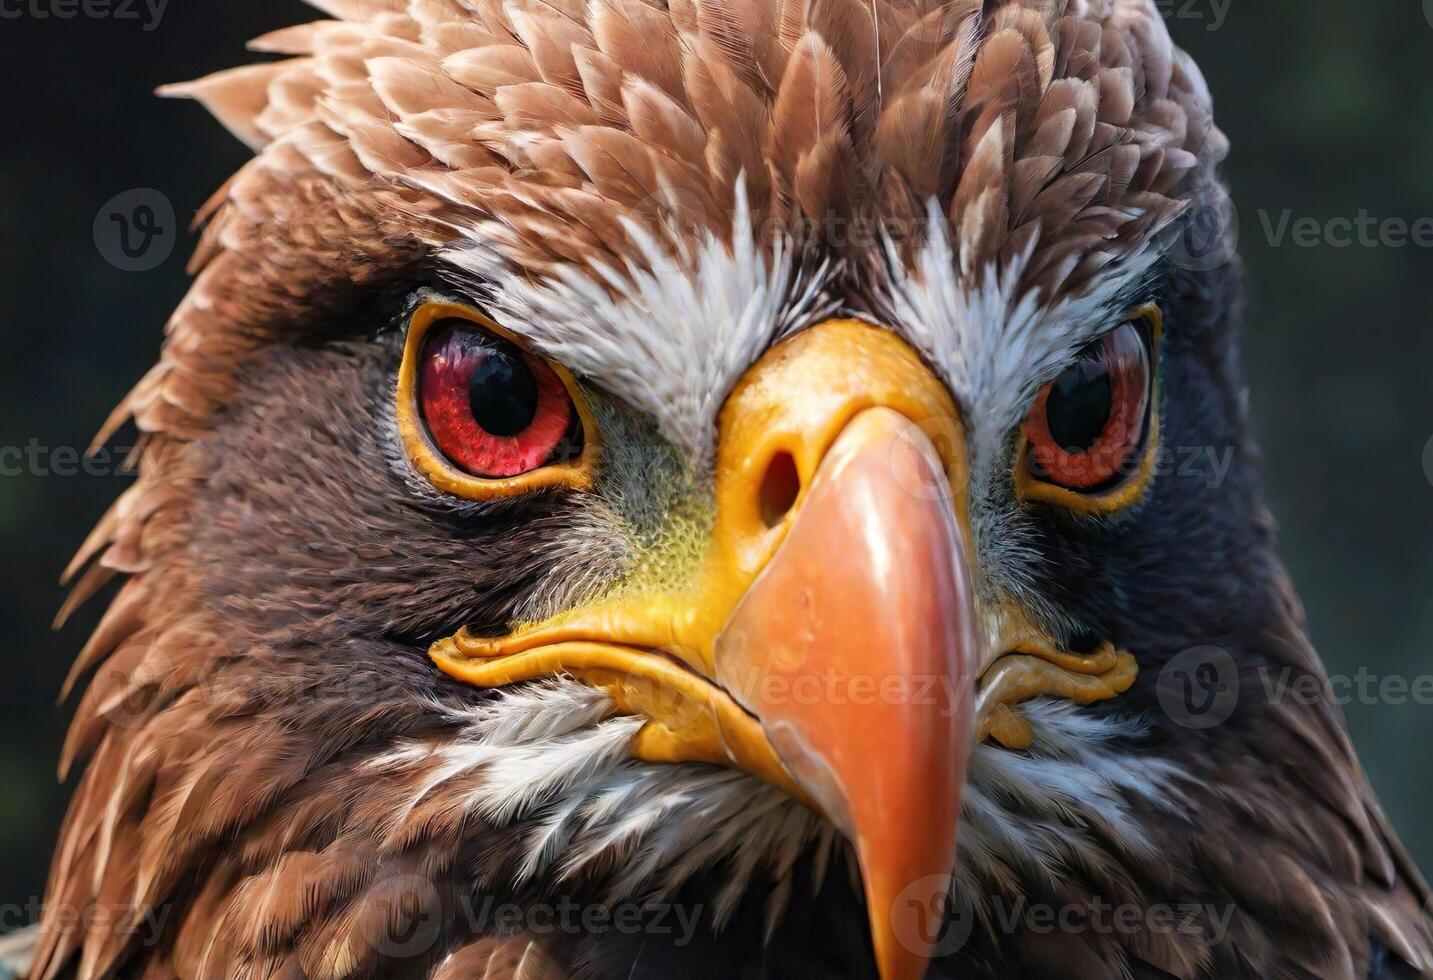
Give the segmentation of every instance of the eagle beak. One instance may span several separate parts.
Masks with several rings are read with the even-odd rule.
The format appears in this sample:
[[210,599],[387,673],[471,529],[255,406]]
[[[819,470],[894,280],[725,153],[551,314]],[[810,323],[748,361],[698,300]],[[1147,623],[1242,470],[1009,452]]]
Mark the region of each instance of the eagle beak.
[[814,326],[774,347],[742,379],[723,407],[714,466],[714,512],[704,553],[687,574],[650,574],[595,604],[494,639],[461,632],[432,646],[431,656],[443,671],[469,684],[492,688],[561,672],[608,692],[617,712],[647,718],[630,747],[635,757],[654,762],[709,762],[743,769],[783,788],[830,819],[852,841],[861,867],[877,964],[884,980],[919,980],[937,939],[954,864],[961,793],[972,743],[988,734],[1019,741],[1020,725],[1003,700],[1055,690],[1086,699],[1112,695],[1098,671],[1109,671],[1113,653],[1085,659],[1018,642],[1022,655],[1000,659],[994,685],[977,687],[987,647],[1003,648],[1012,618],[993,612],[995,626],[977,630],[971,583],[964,437],[952,396],[910,347],[889,331],[849,319]]
[[851,840],[859,857],[877,962],[885,980],[913,980],[924,974],[932,918],[938,923],[954,862],[961,791],[973,730],[973,691],[978,663],[964,533],[957,523],[943,468],[929,440],[911,421],[889,408],[870,408],[853,417],[828,451],[782,546],[741,601],[716,643],[716,680],[754,715],[794,781]]

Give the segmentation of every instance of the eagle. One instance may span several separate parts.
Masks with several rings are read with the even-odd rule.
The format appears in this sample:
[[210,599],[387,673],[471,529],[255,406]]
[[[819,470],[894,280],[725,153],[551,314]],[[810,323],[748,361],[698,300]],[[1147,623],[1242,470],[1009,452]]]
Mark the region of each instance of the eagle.
[[325,17],[253,41],[269,59],[161,91],[199,101],[255,152],[201,211],[192,287],[168,323],[159,359],[99,432],[137,425],[136,477],[79,549],[62,617],[113,581],[118,587],[66,684],[82,691],[60,769],[81,771],[57,845],[27,977],[582,980],[696,978],[1230,978],[1355,980],[1433,975],[1428,889],[1368,787],[1275,549],[1239,367],[1242,278],[1228,222],[1197,250],[1188,237],[1230,208],[1217,168],[1227,152],[1201,72],[1171,41],[1155,0],[313,0]]

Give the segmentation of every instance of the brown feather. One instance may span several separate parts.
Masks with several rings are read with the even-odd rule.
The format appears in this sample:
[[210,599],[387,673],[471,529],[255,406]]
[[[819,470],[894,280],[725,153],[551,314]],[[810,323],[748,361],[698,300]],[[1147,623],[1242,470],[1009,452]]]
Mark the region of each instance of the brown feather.
[[[1137,0],[928,4],[901,0],[555,0],[321,0],[335,20],[267,34],[255,48],[290,57],[165,90],[198,99],[259,153],[206,205],[194,286],[169,323],[161,358],[103,426],[101,443],[131,418],[144,438],[139,480],[98,524],[65,574],[76,583],[60,619],[118,574],[131,576],[78,659],[70,683],[93,671],[63,753],[65,767],[88,755],[55,854],[46,908],[174,908],[157,943],[48,915],[35,976],[385,976],[393,966],[370,940],[425,907],[450,929],[423,968],[438,977],[561,980],[564,951],[532,941],[463,935],[455,922],[458,882],[499,870],[503,838],[486,838],[452,791],[413,799],[434,775],[426,765],[355,779],[379,753],[453,736],[391,679],[357,697],[347,686],[365,661],[341,644],[296,651],[280,615],[311,625],[354,613],[314,590],[354,573],[348,552],[329,576],[294,577],[255,597],[216,575],[214,558],[300,510],[309,525],[267,545],[299,548],[334,539],[323,507],[257,499],[212,447],[255,403],[250,380],[276,346],[353,312],[353,291],[428,274],[435,250],[474,239],[535,281],[561,270],[620,266],[636,254],[627,220],[653,228],[673,247],[705,234],[729,239],[738,183],[744,182],[753,223],[870,219],[879,227],[943,212],[967,278],[1016,270],[1021,288],[1060,298],[1077,296],[1094,275],[1148,246],[1181,209],[1211,193],[1225,147],[1196,68],[1172,46],[1154,5]],[[1242,957],[1172,938],[1140,937],[1117,949],[1058,935],[1032,939],[1026,954],[1058,976],[1130,968],[1134,956],[1176,976],[1231,975],[1250,964],[1296,963],[1322,977],[1368,962],[1371,936],[1430,971],[1424,888],[1370,797],[1337,718],[1269,712],[1252,738],[1277,757],[1307,760],[1295,774],[1264,769],[1245,751],[1208,759],[1207,828],[1159,840],[1170,865],[1150,868],[1075,839],[1059,860],[1081,887],[1134,899],[1156,886],[1177,891],[1174,857],[1249,910],[1230,926]],[[303,494],[307,480],[352,480],[353,462],[317,447],[288,461],[284,494]],[[292,404],[266,403],[266,424],[319,432]],[[381,662],[418,689],[430,671],[385,651]],[[874,269],[887,258],[877,251],[843,256],[853,269]],[[1005,868],[991,887],[1022,888],[1021,869]],[[244,619],[245,602],[265,604],[263,629]],[[405,875],[433,885],[416,899],[403,893]],[[396,584],[410,608],[433,598]],[[1314,662],[1302,647],[1287,654],[1303,668]],[[383,550],[362,571],[381,574]]]

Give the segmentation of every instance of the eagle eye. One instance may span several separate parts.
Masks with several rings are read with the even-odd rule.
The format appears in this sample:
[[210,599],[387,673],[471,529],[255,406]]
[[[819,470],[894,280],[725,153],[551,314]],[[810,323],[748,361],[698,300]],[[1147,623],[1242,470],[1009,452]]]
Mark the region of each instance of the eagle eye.
[[569,375],[525,348],[515,338],[476,311],[461,305],[434,302],[421,305],[410,323],[399,380],[398,425],[411,461],[440,489],[476,500],[554,485],[586,486],[591,460],[588,433],[592,423]]
[[1023,448],[1017,467],[1017,482],[1028,498],[1060,503],[1085,512],[1110,512],[1136,500],[1148,478],[1158,419],[1152,407],[1155,396],[1154,359],[1160,319],[1156,308],[1148,306],[1094,342],[1039,392],[1022,426]]
[[580,453],[580,426],[574,429],[576,415],[571,396],[553,369],[530,353],[464,320],[440,321],[424,343],[418,380],[420,412],[433,442],[453,464],[473,476],[495,478],[514,477],[554,462],[569,460]]

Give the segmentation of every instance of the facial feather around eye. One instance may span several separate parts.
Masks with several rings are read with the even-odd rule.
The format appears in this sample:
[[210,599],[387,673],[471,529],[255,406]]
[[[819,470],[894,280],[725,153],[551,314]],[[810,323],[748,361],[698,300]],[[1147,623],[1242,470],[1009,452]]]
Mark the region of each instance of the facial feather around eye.
[[740,194],[730,244],[711,234],[683,254],[672,256],[634,225],[628,232],[648,247],[645,264],[599,273],[575,266],[560,267],[551,279],[534,280],[488,247],[450,247],[442,256],[460,280],[475,281],[490,299],[493,311],[546,355],[568,367],[578,377],[609,392],[654,420],[661,435],[682,450],[698,470],[711,459],[716,417],[726,395],[749,366],[779,337],[834,310],[836,302],[822,290],[828,284],[829,270],[803,271],[789,241],[769,251],[758,247]]

